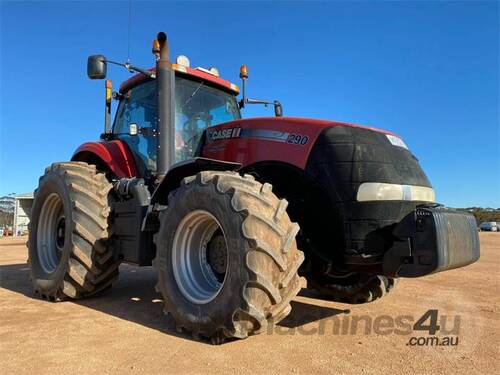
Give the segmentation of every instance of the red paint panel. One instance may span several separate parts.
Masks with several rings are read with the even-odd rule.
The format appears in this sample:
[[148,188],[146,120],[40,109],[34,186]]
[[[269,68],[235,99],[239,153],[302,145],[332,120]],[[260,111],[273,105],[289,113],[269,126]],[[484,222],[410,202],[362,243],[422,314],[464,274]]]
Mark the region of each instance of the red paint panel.
[[204,80],[207,81],[211,82],[215,84],[223,87],[237,94],[239,92],[234,90],[231,86],[231,82],[228,81],[221,78],[205,72],[195,69],[187,67],[182,67],[187,70],[185,74],[181,71],[177,70],[178,73],[183,74],[194,76]]
[[137,171],[133,155],[125,143],[119,140],[116,140],[107,142],[103,141],[95,142],[88,142],[81,145],[75,152],[71,160],[79,160],[79,154],[85,152],[89,152],[95,155],[104,161],[115,175],[119,178],[128,178],[137,176]]
[[[230,82],[221,78],[205,72],[195,69],[187,67],[182,67],[175,69],[177,75],[178,74],[188,76],[193,76],[203,80],[208,81],[214,84],[222,87],[229,90],[235,94],[239,92],[232,87]],[[120,92],[124,92],[136,85],[142,82],[151,79],[142,74],[136,74],[129,79],[122,83],[120,87]],[[148,70],[153,72],[157,69],[152,68]],[[185,72],[180,70],[180,69],[185,70]]]
[[[226,139],[208,140],[203,150],[203,156],[216,159],[241,163],[246,166],[262,161],[279,161],[288,163],[304,169],[311,150],[321,131],[327,127],[338,126],[359,127],[386,134],[394,134],[383,130],[353,124],[321,120],[298,118],[285,118],[268,117],[264,118],[254,118],[234,121],[210,128],[211,131],[232,128],[242,128],[238,133],[240,136]],[[287,133],[309,138],[305,145],[287,143],[284,139],[269,139],[257,136],[259,131]],[[249,132],[254,135],[245,136],[245,132]]]

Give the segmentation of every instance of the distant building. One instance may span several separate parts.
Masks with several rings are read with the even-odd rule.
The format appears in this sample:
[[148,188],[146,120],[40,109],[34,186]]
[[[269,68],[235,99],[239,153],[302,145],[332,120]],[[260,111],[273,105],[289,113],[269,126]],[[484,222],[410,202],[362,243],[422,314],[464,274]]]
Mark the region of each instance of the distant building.
[[4,196],[0,197],[0,211],[2,211],[6,213],[13,213],[14,211],[15,202],[15,198],[11,196]]
[[13,232],[14,236],[22,235],[27,233],[31,214],[31,210],[33,202],[33,193],[26,193],[15,196],[14,211],[14,217]]
[[2,196],[0,199],[0,237],[7,234],[12,233],[12,227],[14,212],[15,201],[14,197],[10,196]]

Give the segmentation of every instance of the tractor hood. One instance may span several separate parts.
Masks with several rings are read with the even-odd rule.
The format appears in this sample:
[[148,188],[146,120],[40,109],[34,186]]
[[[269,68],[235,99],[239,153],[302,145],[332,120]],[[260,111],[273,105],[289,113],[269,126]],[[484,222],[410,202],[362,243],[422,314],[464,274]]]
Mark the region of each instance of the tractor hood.
[[222,124],[219,126],[225,126],[259,127],[264,128],[281,129],[289,131],[296,129],[305,130],[306,126],[308,130],[321,132],[324,128],[334,126],[342,126],[360,128],[386,134],[396,135],[394,133],[373,127],[360,125],[344,122],[308,118],[290,117],[258,117],[256,118],[242,119]]
[[331,128],[351,129],[393,139],[397,142],[404,144],[402,140],[393,133],[370,127],[341,122],[303,118],[283,117],[262,117],[256,118],[235,120],[207,128],[202,155],[216,159],[236,161],[245,166],[262,161],[279,161],[294,165],[300,168],[304,169],[313,146],[324,132]]

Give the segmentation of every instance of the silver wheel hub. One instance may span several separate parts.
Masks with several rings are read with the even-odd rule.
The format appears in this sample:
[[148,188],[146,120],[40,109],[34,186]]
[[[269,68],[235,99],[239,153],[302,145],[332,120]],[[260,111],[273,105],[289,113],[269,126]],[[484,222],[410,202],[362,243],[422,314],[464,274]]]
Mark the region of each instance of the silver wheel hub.
[[37,252],[40,264],[42,268],[46,273],[50,273],[54,272],[60,262],[65,242],[65,229],[66,225],[65,220],[62,201],[58,194],[54,193],[48,196],[42,206],[39,217],[37,231]]
[[177,227],[174,237],[172,249],[172,263],[175,280],[183,296],[191,302],[197,304],[205,304],[211,301],[218,295],[224,284],[227,270],[228,257],[227,244],[224,233],[217,219],[207,211],[201,210],[196,210],[185,216]]
[[216,272],[217,276],[222,275],[226,272],[227,262],[227,249],[224,236],[216,232],[211,239],[208,244],[207,249],[207,260],[212,269]]

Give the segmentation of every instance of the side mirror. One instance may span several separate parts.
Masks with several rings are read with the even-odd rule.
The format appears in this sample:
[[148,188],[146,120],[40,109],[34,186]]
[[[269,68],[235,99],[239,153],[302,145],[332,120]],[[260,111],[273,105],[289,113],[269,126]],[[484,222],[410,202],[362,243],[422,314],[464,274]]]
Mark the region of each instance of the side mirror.
[[282,107],[280,102],[278,101],[274,101],[274,105],[275,115],[277,117],[282,117],[283,115]]
[[106,58],[102,55],[93,55],[88,57],[87,68],[87,74],[90,79],[105,79],[107,71],[107,67]]

